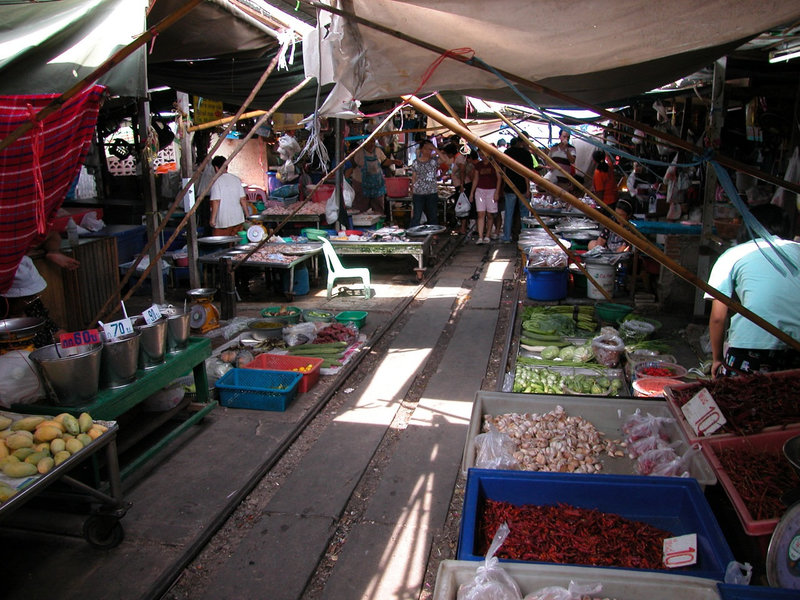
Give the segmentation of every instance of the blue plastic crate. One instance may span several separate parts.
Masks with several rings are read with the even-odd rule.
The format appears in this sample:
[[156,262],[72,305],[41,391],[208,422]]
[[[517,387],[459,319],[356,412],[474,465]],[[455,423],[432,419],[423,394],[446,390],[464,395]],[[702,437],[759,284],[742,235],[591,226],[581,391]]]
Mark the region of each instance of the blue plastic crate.
[[296,396],[298,385],[303,376],[302,372],[292,372],[233,368],[222,376],[216,383],[216,387],[219,392],[221,404],[226,407],[276,411],[284,411]]
[[483,561],[485,557],[479,554],[478,541],[479,520],[487,499],[509,502],[515,505],[552,505],[563,503],[586,509],[595,509],[652,525],[679,535],[696,533],[698,542],[698,563],[686,568],[664,570],[659,572],[696,576],[722,581],[727,567],[734,557],[716,520],[696,480],[687,478],[652,477],[616,475],[601,475],[502,471],[479,469],[469,469],[459,537],[457,559]]
[[719,583],[718,588],[722,600],[756,600],[800,598],[800,593],[796,590],[781,588],[759,586],[739,585]]

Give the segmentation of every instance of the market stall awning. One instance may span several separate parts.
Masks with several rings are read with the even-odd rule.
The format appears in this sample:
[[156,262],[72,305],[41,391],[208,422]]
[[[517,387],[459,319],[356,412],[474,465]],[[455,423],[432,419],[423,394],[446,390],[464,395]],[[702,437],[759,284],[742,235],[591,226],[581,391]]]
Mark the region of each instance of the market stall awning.
[[[304,42],[311,75],[319,70],[310,54],[318,46],[322,48],[323,62],[331,65],[322,82],[334,81],[347,91],[333,90],[343,102],[348,96],[361,101],[446,90],[508,103],[521,104],[520,98],[499,76],[449,58],[435,64],[442,54],[434,49],[458,50],[462,56],[473,57],[485,64],[592,104],[607,105],[638,95],[702,68],[765,30],[800,19],[800,5],[790,0],[763,1],[691,0],[657,3],[626,0],[611,3],[580,0],[566,3],[559,0],[496,0],[490,4],[479,0],[442,0],[436,1],[352,0],[346,3],[348,12],[387,29],[383,32],[347,17],[334,17],[330,29],[319,44],[309,35]],[[566,104],[524,86],[521,91],[541,106],[562,106]],[[427,49],[409,40],[422,41]]]

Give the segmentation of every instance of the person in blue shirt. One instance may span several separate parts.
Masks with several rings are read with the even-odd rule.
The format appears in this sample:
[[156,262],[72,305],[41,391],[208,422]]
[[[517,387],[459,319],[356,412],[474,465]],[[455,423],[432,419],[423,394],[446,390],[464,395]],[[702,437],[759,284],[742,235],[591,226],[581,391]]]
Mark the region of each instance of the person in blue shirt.
[[[800,278],[789,273],[781,274],[763,254],[768,253],[774,263],[782,265],[780,258],[763,239],[757,239],[731,247],[719,257],[711,271],[708,283],[725,295],[735,299],[746,308],[772,324],[795,339],[800,341]],[[731,316],[726,349],[725,337],[728,309],[726,304],[706,294],[704,298],[713,300],[708,324],[712,353],[711,375],[715,377],[800,368],[800,353],[738,313]],[[773,205],[761,205],[750,210],[772,235],[780,235],[784,217],[782,209]],[[800,243],[777,238],[776,244],[786,252],[794,264],[800,267]]]

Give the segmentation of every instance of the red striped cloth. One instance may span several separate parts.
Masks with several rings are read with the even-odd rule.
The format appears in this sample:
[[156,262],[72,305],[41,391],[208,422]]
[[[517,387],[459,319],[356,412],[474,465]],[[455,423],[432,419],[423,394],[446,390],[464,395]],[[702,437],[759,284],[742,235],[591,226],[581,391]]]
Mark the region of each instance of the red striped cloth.
[[[0,295],[9,289],[19,262],[35,240],[41,239],[37,231],[37,222],[50,223],[63,202],[70,185],[78,175],[92,139],[104,86],[95,85],[67,102],[61,109],[44,119],[41,128],[36,126],[0,153]],[[58,94],[42,95],[0,96],[0,139],[4,139],[18,127],[56,98]],[[40,177],[35,176],[36,171],[41,173]]]

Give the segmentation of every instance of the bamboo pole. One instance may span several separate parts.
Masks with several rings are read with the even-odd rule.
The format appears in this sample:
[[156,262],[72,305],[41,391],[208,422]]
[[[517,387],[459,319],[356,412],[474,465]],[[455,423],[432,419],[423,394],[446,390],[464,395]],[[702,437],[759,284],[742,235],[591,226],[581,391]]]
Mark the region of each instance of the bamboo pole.
[[60,109],[68,100],[74,97],[125,59],[141,46],[151,41],[160,33],[182,18],[203,0],[188,0],[183,6],[166,17],[138,37],[133,41],[115,53],[89,74],[43,108],[29,120],[19,126],[0,142],[0,151],[6,148],[31,129],[34,125]]
[[[446,56],[451,59],[495,75],[498,73],[508,80],[560,100],[569,106],[583,108],[594,112],[607,119],[627,125],[698,156],[704,156],[708,149],[701,148],[686,141],[681,138],[626,117],[565,94],[501,69],[492,69],[474,57],[448,53],[448,49],[437,46],[361,17],[352,12],[333,7],[314,0],[298,0],[311,6],[346,18],[364,26],[428,50],[438,56]],[[720,154],[715,154],[714,159],[722,165],[750,175],[756,178],[800,194],[800,184],[787,181]]]
[[657,247],[648,241],[632,236],[630,232],[619,224],[542,177],[535,172],[522,166],[473,134],[467,129],[462,127],[455,121],[413,96],[402,96],[402,99],[410,104],[416,109],[448,127],[453,131],[473,142],[487,154],[493,156],[500,162],[521,174],[530,178],[552,195],[566,202],[606,227],[659,262],[680,277],[699,288],[760,327],[796,350],[800,350],[800,341],[796,340],[761,317],[722,293],[670,258]]
[[[534,210],[527,199],[509,178],[506,172],[498,168],[498,171],[503,178],[505,183],[509,186],[517,197],[531,212],[545,231],[557,245],[573,262],[586,277],[588,281],[593,284],[609,302],[614,301],[610,295],[588,272],[583,265],[581,260],[568,248],[563,243],[549,227],[543,221],[537,211]],[[444,98],[437,92],[436,97],[442,105],[459,124],[466,128],[463,122]],[[496,162],[490,158],[493,164],[497,168]],[[505,218],[509,218],[508,213]]]

